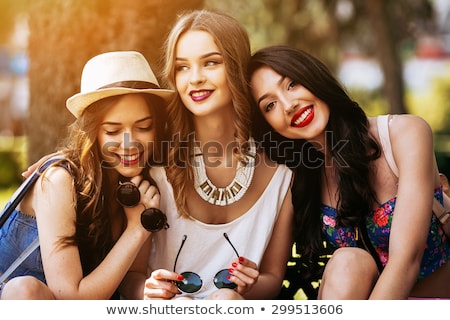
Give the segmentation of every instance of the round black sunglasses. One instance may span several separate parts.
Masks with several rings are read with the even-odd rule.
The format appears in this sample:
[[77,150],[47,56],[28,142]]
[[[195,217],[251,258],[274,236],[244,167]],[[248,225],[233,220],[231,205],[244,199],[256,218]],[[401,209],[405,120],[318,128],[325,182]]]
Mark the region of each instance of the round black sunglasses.
[[[178,288],[182,291],[186,293],[193,293],[198,291],[201,289],[203,282],[199,275],[190,271],[186,271],[180,274],[185,279],[175,282]],[[222,269],[216,273],[213,279],[214,284],[218,289],[225,288],[233,289],[237,287],[235,283],[230,281],[229,278],[231,275],[227,269]],[[173,270],[175,273],[177,261],[183,246],[187,238],[187,235],[183,235],[182,241],[175,260]],[[233,249],[239,259],[239,254],[231,242],[226,232],[223,235]]]
[[[141,223],[143,227],[147,230],[151,232],[156,232],[168,227],[166,215],[162,211],[157,208],[145,208],[141,215]],[[120,204],[125,207],[135,207],[140,201],[140,193],[138,187],[131,182],[127,181],[125,182],[119,182],[119,185],[116,190],[116,198],[119,203]]]

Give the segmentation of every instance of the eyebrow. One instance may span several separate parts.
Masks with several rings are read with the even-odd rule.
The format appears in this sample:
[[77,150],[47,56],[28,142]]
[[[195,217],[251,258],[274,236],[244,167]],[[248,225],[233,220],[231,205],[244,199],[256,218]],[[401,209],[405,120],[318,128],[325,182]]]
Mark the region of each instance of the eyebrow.
[[[200,55],[200,59],[204,59],[215,55],[223,56],[222,55],[220,52],[209,52],[211,53],[207,53],[201,56]],[[185,61],[189,59],[181,57],[176,57],[175,61]]]
[[[266,93],[267,94],[262,95],[257,101],[257,105],[259,106],[261,101],[268,97],[270,95]],[[280,79],[277,81],[277,85],[281,85],[282,83],[286,78],[285,76],[280,76]]]
[[[101,125],[120,125],[123,123],[110,121],[104,121],[106,122],[102,122]],[[152,116],[148,116],[148,117],[143,118],[136,121],[134,122],[137,124],[143,122],[147,120],[153,120],[153,117]]]

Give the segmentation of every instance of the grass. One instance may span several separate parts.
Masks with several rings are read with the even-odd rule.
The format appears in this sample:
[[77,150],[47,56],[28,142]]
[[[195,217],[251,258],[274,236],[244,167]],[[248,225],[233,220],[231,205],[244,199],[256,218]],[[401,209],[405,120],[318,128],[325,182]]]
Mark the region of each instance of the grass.
[[17,188],[19,186],[14,186],[16,187],[12,187],[5,189],[0,189],[0,208],[2,208],[3,209],[9,199]]
[[[10,136],[0,136],[0,152],[10,152],[14,154],[18,154],[19,170],[22,171],[26,166],[26,161],[27,139],[25,136],[16,137]],[[14,183],[5,188],[0,188],[0,208],[3,209],[9,199],[19,185]],[[20,174],[20,172],[17,173]]]

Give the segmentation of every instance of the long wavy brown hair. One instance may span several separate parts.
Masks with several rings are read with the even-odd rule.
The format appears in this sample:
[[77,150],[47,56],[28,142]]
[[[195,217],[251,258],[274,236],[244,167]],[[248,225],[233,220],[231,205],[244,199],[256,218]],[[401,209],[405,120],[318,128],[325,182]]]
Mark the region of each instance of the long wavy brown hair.
[[[111,249],[114,243],[112,232],[112,218],[117,219],[117,212],[113,215],[113,210],[118,211],[123,220],[122,231],[125,227],[126,220],[122,206],[115,205],[115,188],[118,184],[118,176],[113,180],[107,170],[115,170],[102,165],[101,148],[97,139],[99,129],[105,114],[112,104],[116,103],[120,96],[114,96],[97,101],[89,106],[77,120],[69,126],[69,132],[59,152],[63,155],[65,164],[73,177],[73,186],[76,193],[74,199],[76,214],[76,230],[74,235],[61,239],[61,245],[78,245],[84,274],[87,274],[97,267]],[[165,126],[166,120],[165,103],[158,97],[147,94],[141,94],[146,100],[152,114],[155,118],[156,132],[155,141],[163,141],[165,137]],[[145,165],[143,172],[144,178],[149,179],[149,166],[156,160],[163,161],[160,143],[154,143],[153,154]],[[53,164],[60,166],[60,162]]]
[[[224,13],[210,10],[198,10],[182,14],[172,29],[165,43],[165,69],[163,73],[169,87],[175,88],[175,51],[178,40],[185,33],[192,30],[208,32],[213,38],[223,56],[228,82],[232,97],[233,109],[236,115],[234,119],[236,143],[238,147],[238,156],[240,160],[244,160],[245,146],[250,136],[251,111],[249,97],[249,93],[246,78],[246,72],[248,61],[251,55],[249,37],[244,27],[234,18]],[[188,186],[193,184],[193,172],[190,159],[194,136],[194,127],[191,113],[186,109],[178,95],[168,107],[168,116],[170,120],[168,124],[169,131],[172,135],[171,148],[169,155],[169,163],[167,174],[174,191],[175,199],[180,215],[188,217],[186,193]]]

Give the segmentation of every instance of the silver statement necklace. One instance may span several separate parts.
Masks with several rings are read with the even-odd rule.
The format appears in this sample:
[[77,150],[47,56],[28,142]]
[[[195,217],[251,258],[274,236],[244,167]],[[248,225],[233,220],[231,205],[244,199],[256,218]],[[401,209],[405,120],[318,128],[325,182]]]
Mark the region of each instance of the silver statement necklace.
[[249,143],[250,147],[247,156],[247,163],[245,164],[239,161],[236,171],[235,177],[229,185],[223,188],[221,187],[217,187],[211,182],[206,173],[205,165],[203,155],[199,147],[195,145],[194,152],[194,160],[193,164],[194,176],[194,187],[196,191],[202,199],[214,205],[223,206],[229,205],[234,203],[243,197],[251,183],[255,169],[256,147],[254,140],[250,138]]

